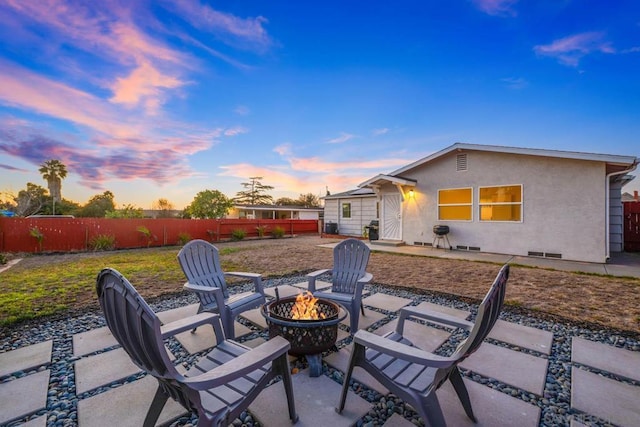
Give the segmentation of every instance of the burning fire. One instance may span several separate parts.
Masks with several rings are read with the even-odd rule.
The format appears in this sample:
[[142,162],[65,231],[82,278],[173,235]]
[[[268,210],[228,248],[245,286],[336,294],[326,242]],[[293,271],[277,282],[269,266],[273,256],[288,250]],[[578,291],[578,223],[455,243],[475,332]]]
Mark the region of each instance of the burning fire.
[[292,308],[292,319],[301,320],[320,320],[326,318],[325,314],[318,311],[317,304],[318,298],[314,297],[309,291],[305,291],[305,292],[297,295],[295,304]]

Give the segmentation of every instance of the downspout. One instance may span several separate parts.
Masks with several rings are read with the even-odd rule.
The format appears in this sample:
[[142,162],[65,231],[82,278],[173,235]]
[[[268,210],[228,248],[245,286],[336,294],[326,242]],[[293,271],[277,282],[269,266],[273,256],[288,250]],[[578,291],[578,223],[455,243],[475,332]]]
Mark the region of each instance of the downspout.
[[605,195],[606,205],[605,209],[606,229],[605,242],[606,248],[605,255],[605,263],[610,259],[610,178],[614,176],[626,174],[635,170],[638,165],[638,160],[637,157],[631,167],[625,170],[611,173],[606,175],[605,188]]

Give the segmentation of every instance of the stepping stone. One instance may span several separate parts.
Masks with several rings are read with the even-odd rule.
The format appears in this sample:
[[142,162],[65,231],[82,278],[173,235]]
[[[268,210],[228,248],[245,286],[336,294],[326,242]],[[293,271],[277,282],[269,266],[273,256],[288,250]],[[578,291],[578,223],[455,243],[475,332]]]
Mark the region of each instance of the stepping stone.
[[477,425],[467,417],[461,404],[449,380],[436,392],[448,426],[465,427],[484,427],[505,426],[538,427],[541,411],[538,407],[465,378],[464,382],[469,393],[473,411],[478,421]]
[[494,378],[504,383],[511,385],[538,395],[542,395],[545,382],[548,363],[547,359],[537,357],[484,342],[477,351],[459,365],[462,368],[471,370],[486,377]]
[[[381,320],[387,316],[376,311],[370,310],[365,308],[365,317],[360,313],[358,324],[358,329],[366,329],[373,324]],[[340,323],[348,327],[349,327],[350,323],[350,314],[347,313],[347,317]]]
[[636,352],[618,348],[577,337],[572,338],[572,362],[578,363],[618,375],[625,378],[640,381],[640,352]]
[[76,384],[76,394],[79,395],[82,393],[138,373],[140,370],[131,360],[127,353],[121,348],[117,348],[97,355],[86,357],[75,362]]
[[183,319],[196,314],[199,306],[197,303],[186,306],[181,307],[174,309],[158,312],[156,314],[163,324],[170,323],[177,320]]
[[414,424],[405,418],[400,415],[396,413],[394,413],[383,425],[383,427],[415,427],[415,424]]
[[[278,292],[280,298],[284,298],[298,295],[304,291],[300,288],[289,285],[283,285],[281,286],[277,286]],[[275,291],[276,287],[265,288],[265,294],[275,299],[276,295]]]
[[101,350],[118,345],[117,341],[110,331],[108,327],[102,327],[73,335],[73,351],[74,357],[79,357]]
[[[320,280],[316,280],[316,291],[321,290],[325,291],[333,285],[329,282],[324,281]],[[293,286],[306,290],[308,289],[308,282],[302,282],[298,283],[293,285]]]
[[[188,352],[192,354],[211,348],[216,345],[216,337],[212,325],[203,325],[198,327],[194,334],[190,331],[186,331],[174,336]],[[238,338],[253,332],[252,330],[236,321],[234,324],[235,337]]]
[[[78,427],[102,427],[125,426],[142,426],[148,409],[154,397],[158,384],[157,380],[149,375],[141,379],[109,390],[82,400],[78,401]],[[156,425],[162,425],[187,413],[185,409],[172,399],[168,399]]]
[[246,311],[240,314],[239,317],[241,317],[255,325],[263,329],[266,329],[268,325],[264,317],[261,313],[260,307],[255,309]]
[[626,427],[640,426],[640,387],[623,383],[574,367],[572,371],[571,406],[578,410],[597,417],[613,424]]
[[[383,395],[389,394],[389,390],[361,367],[355,367],[352,375],[352,379]],[[351,343],[350,345],[330,354],[323,360],[330,366],[345,373],[348,367],[352,347]]]
[[403,307],[412,303],[412,300],[395,296],[389,295],[379,292],[366,298],[364,298],[362,302],[367,306],[371,306],[376,308],[390,312],[394,312],[399,310]]
[[[299,417],[296,427],[344,427],[351,426],[371,409],[372,405],[352,392],[348,393],[345,409],[341,414],[336,413],[334,409],[338,403],[342,386],[324,375],[310,378],[306,370],[292,376],[292,378],[296,409]],[[291,425],[288,415],[286,397],[281,380],[261,392],[253,403],[249,406],[249,410],[263,426],[270,427]]]
[[41,343],[31,345],[14,350],[8,351],[0,354],[0,377],[6,376],[12,373],[22,371],[27,371],[45,364],[49,363],[51,359],[53,341],[49,340]]
[[[417,347],[426,351],[433,352],[445,342],[450,336],[448,332],[411,321],[405,321],[403,335],[413,343]],[[374,331],[374,333],[381,336],[391,331],[395,330],[398,320],[395,319]]]
[[46,427],[47,421],[47,417],[48,416],[45,415],[32,419],[27,422],[23,424],[21,424],[21,427]]
[[5,382],[0,384],[0,400],[2,407],[0,411],[0,425],[15,419],[20,419],[28,415],[43,409],[46,407],[48,389],[50,374],[50,370],[47,370],[32,374],[13,380]]
[[[471,313],[468,311],[462,310],[447,306],[445,306],[428,302],[422,302],[416,306],[416,308],[427,311],[430,311],[445,314],[451,316],[457,317],[461,319],[466,320]],[[446,324],[442,326],[447,326]]]
[[501,320],[497,320],[493,328],[488,337],[500,341],[548,355],[551,353],[553,334],[550,332]]

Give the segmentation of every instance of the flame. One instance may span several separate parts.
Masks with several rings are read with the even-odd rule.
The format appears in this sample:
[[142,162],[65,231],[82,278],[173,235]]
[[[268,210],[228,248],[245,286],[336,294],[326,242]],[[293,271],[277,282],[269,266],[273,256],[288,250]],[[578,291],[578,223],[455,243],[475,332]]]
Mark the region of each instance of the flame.
[[318,311],[317,304],[318,298],[314,297],[309,291],[305,291],[305,292],[297,295],[295,304],[292,308],[292,319],[299,320],[320,320],[326,318],[325,314]]

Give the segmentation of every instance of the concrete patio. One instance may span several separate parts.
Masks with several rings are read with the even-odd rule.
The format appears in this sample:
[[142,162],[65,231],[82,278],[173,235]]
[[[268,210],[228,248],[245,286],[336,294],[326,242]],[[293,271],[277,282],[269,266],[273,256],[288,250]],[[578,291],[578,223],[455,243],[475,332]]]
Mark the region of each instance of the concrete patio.
[[[156,387],[156,380],[143,376],[119,347],[107,328],[103,327],[74,335],[71,339],[75,377],[77,404],[77,424],[81,426],[136,426],[141,424]],[[573,338],[570,365],[571,371],[571,426],[590,425],[593,420],[621,426],[639,426],[640,419],[640,354],[580,338]],[[534,402],[543,398],[549,356],[555,336],[550,332],[500,320],[492,332],[489,341],[461,365],[464,369],[484,377],[491,378],[531,395]],[[56,425],[55,408],[47,407],[47,397],[52,387],[64,386],[50,381],[51,360],[53,341],[48,341],[0,354],[0,378],[19,372],[30,373],[0,384],[0,425],[17,425],[28,418],[27,426]],[[342,386],[326,374],[314,379],[303,370],[293,376],[297,409],[300,417],[299,426],[351,426],[372,410],[372,404],[350,391],[345,413],[337,414],[334,409]],[[465,377],[480,426],[522,426],[557,425],[556,420],[542,419],[538,406]],[[417,304],[413,300],[377,292],[365,296],[366,316],[361,318],[361,328],[381,324],[374,333],[382,334],[395,325],[394,314],[400,307]],[[276,383],[264,391],[249,408],[251,413],[264,427],[289,425],[282,384]],[[409,322],[406,334],[421,348],[432,352],[448,339],[449,331]],[[452,426],[474,426],[465,415],[451,387],[447,385],[437,392],[448,423]],[[176,337],[189,354],[199,352],[211,346],[214,334],[210,328],[202,327],[194,334],[187,332]],[[238,338],[266,325],[259,312],[255,310],[244,315],[245,324],[235,323]],[[348,363],[350,345],[339,345],[339,350],[323,357],[327,366],[343,371]],[[353,376],[357,382],[384,395],[389,393],[384,387],[358,368]],[[165,322],[195,313],[198,305],[193,304],[158,314]],[[181,407],[170,400],[159,421],[166,423],[186,413]],[[421,301],[426,308],[465,318],[469,312]],[[410,421],[396,412],[386,420],[385,426],[413,426]],[[286,285],[278,288],[281,296],[299,292],[299,287]],[[340,330],[338,344],[348,342],[348,332]],[[260,344],[262,337],[245,342],[250,346]],[[106,391],[94,392],[106,385],[113,385]]]

